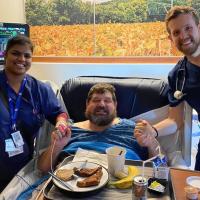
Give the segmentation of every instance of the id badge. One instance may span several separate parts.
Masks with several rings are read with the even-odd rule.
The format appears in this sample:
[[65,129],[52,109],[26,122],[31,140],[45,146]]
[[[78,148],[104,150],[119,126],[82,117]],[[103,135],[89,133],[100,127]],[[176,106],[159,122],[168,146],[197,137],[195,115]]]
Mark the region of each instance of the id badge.
[[9,151],[8,153],[9,157],[12,157],[16,155],[20,154],[24,152],[23,147],[24,146],[19,146],[21,147],[16,147],[14,151]]
[[7,152],[14,151],[16,147],[15,146],[13,141],[10,137],[10,139],[6,139],[5,142],[5,152]]
[[17,131],[11,134],[14,142],[16,146],[16,147],[20,147],[24,145],[24,142],[22,137],[20,131]]

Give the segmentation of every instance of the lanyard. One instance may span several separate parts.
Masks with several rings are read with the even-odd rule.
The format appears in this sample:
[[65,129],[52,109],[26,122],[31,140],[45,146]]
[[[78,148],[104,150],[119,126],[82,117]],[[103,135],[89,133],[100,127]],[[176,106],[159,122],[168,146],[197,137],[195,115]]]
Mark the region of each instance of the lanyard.
[[14,101],[11,97],[12,91],[8,84],[8,81],[7,84],[8,100],[10,113],[11,121],[11,129],[14,131],[16,131],[16,125],[17,117],[21,102],[22,94],[24,90],[27,79],[25,76],[22,82],[17,96],[16,103]]

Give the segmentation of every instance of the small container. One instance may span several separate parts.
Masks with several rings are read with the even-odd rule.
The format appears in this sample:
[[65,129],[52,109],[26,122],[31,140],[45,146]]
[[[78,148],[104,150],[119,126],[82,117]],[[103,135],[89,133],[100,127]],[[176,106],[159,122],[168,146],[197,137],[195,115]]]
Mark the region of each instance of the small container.
[[158,179],[163,179],[168,180],[169,174],[169,168],[167,167],[154,167],[153,170],[153,176]]
[[168,180],[169,168],[167,166],[167,159],[165,155],[162,154],[158,156],[153,160],[153,173],[155,178],[160,179],[164,179]]
[[148,182],[146,178],[141,176],[140,174],[139,176],[135,176],[133,179],[132,192],[132,200],[146,200],[147,198],[147,190]]
[[186,186],[184,189],[184,192],[185,190],[187,200],[198,200],[198,189],[194,187],[190,186]]

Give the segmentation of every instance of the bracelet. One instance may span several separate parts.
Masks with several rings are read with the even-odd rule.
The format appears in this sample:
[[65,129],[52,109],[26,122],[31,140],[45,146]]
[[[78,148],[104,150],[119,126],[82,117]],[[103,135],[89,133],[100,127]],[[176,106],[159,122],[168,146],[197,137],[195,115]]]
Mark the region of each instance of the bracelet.
[[155,130],[156,134],[155,138],[159,137],[158,136],[158,130],[153,126],[151,127]]

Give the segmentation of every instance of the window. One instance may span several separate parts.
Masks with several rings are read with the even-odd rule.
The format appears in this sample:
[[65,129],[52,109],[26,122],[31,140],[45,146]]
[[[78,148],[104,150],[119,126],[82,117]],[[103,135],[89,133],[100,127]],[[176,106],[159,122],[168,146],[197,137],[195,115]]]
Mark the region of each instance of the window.
[[172,5],[187,5],[199,8],[197,1],[187,0],[131,0],[26,0],[26,16],[27,22],[30,26],[30,36],[35,45],[35,56],[121,56],[175,56],[180,55],[176,49],[172,46],[168,38],[165,28],[164,18],[167,11]]

